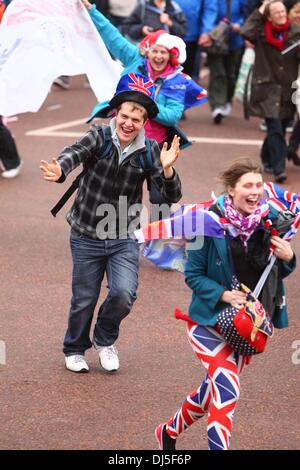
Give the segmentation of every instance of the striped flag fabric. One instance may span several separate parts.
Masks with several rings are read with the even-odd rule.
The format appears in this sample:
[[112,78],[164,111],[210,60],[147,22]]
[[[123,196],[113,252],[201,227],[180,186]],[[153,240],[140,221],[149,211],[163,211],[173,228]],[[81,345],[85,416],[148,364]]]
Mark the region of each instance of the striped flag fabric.
[[290,192],[271,182],[267,182],[264,186],[266,192],[268,196],[268,202],[270,209],[270,219],[278,217],[278,213],[285,211],[289,211],[295,215],[293,222],[291,224],[290,229],[286,233],[284,237],[286,240],[290,240],[294,236],[298,230],[300,225],[300,194]]
[[187,87],[185,97],[185,110],[199,105],[205,103],[208,99],[208,95],[207,91],[195,82],[189,75],[182,73],[187,80]]
[[143,228],[134,232],[134,234],[138,243],[143,243],[152,240],[172,238],[185,238],[189,239],[198,236],[213,236],[219,238],[224,238],[224,226],[220,221],[220,216],[206,209],[215,201],[211,200],[201,203],[181,206],[177,211],[172,214],[170,218],[154,222]]
[[[232,236],[237,236],[234,227],[226,220],[208,209],[217,199],[211,199],[211,200],[196,204],[184,205],[178,210],[172,214],[170,218],[155,222],[135,232],[134,234],[138,243],[146,243],[143,252],[144,256],[158,266],[164,269],[176,270],[182,272],[184,271],[186,260],[186,243],[189,239],[208,236],[218,238],[224,238],[226,231]],[[300,195],[287,191],[271,182],[264,183],[264,188],[267,195],[266,202],[267,207],[265,213],[268,216],[266,226],[272,229],[272,224],[277,220],[278,214],[289,210],[294,216],[290,225],[284,236],[285,240],[290,240],[296,233],[300,226]]]

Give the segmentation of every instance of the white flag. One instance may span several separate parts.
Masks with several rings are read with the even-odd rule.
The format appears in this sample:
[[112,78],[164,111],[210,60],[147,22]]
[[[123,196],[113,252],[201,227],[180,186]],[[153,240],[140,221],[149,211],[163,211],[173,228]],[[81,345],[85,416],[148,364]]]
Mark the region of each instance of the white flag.
[[37,111],[43,103],[55,78],[61,75],[70,75],[86,74],[98,101],[110,100],[113,95],[120,76],[120,66],[112,60],[103,42],[85,8],[79,0],[13,0],[7,8],[0,26],[0,115],[9,116],[20,113]]

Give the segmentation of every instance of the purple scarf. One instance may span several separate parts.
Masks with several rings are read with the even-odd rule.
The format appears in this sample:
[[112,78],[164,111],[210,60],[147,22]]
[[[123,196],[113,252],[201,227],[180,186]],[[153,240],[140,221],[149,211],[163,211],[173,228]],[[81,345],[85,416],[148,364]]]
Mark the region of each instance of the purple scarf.
[[238,235],[242,241],[247,250],[247,242],[256,229],[260,223],[262,218],[265,214],[265,206],[260,201],[258,206],[255,211],[251,214],[247,216],[242,215],[234,206],[231,197],[227,196],[224,199],[224,215],[227,220],[233,225],[236,230]]

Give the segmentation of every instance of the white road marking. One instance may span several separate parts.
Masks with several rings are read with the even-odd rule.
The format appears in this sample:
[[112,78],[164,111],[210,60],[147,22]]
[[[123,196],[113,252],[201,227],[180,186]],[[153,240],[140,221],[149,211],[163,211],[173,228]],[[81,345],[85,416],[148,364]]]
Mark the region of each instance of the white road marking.
[[26,132],[26,135],[31,136],[59,136],[63,137],[68,136],[77,137],[82,135],[82,133],[74,132],[69,133],[61,132],[56,132],[62,129],[64,129],[73,127],[87,123],[86,122],[87,118],[83,118],[78,120],[70,121],[56,125],[42,128],[31,131]]
[[53,104],[55,105],[47,106],[46,109],[48,111],[52,111],[62,108],[62,105],[60,104]]
[[[26,136],[49,137],[72,137],[77,138],[82,136],[84,132],[68,131],[62,130],[73,127],[86,124],[87,117],[82,119],[76,120],[63,123],[56,125],[38,129],[26,132]],[[204,137],[189,136],[189,138],[193,143],[198,144],[230,145],[251,146],[261,146],[263,141],[262,140],[248,139],[230,139],[226,138]]]
[[248,139],[228,139],[224,138],[206,137],[189,137],[189,138],[192,142],[199,143],[215,144],[236,145],[254,146],[258,146],[262,145],[263,141],[262,140]]

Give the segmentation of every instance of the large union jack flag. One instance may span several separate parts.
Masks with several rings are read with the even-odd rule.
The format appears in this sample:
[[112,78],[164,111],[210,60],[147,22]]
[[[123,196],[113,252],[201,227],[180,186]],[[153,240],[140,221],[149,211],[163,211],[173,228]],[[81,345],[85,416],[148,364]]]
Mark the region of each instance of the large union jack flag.
[[[226,231],[230,233],[233,237],[236,236],[234,227],[224,219],[208,209],[216,200],[216,198],[202,203],[190,205],[184,205],[169,218],[153,223],[135,232],[136,240],[140,243],[147,242],[143,253],[145,257],[161,268],[175,270],[183,272],[186,260],[186,241],[196,236],[208,236],[218,238],[224,238]],[[284,238],[289,240],[295,235],[299,228],[300,224],[300,195],[288,191],[268,181],[264,186],[267,196],[262,217],[268,216],[268,220],[270,227],[280,212],[288,210],[292,212],[295,216]],[[175,246],[173,241],[176,240]]]

